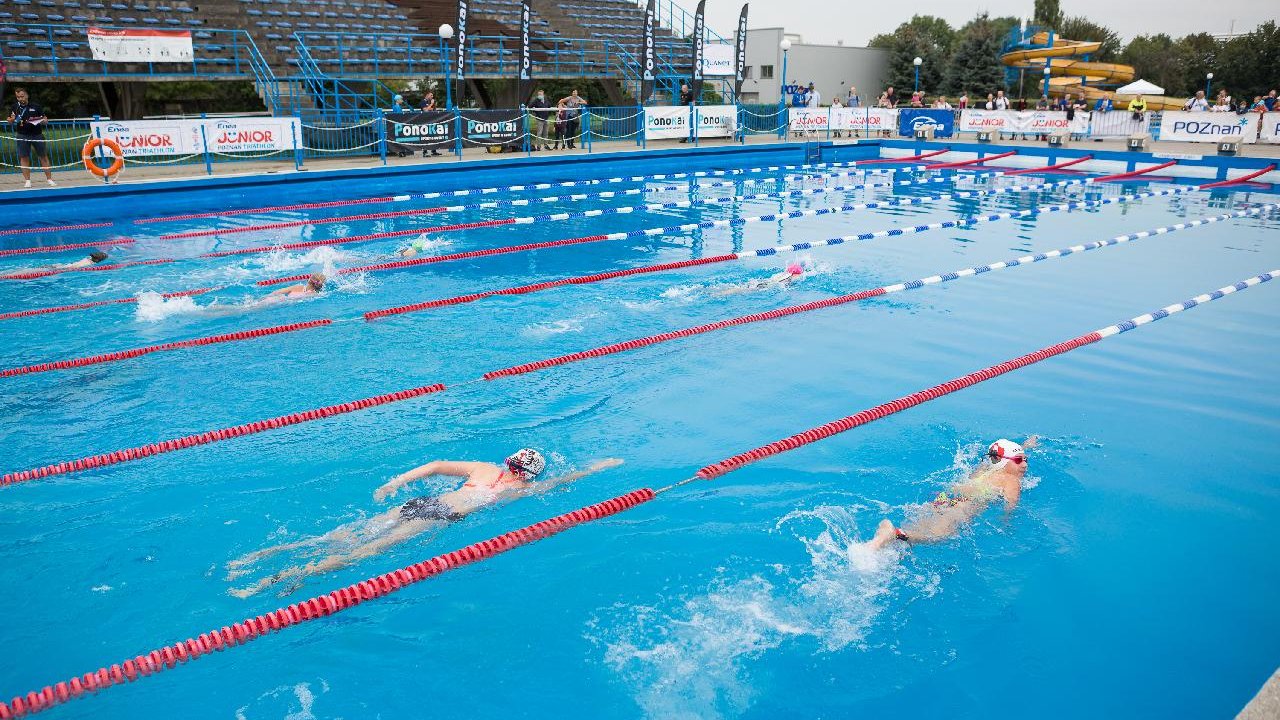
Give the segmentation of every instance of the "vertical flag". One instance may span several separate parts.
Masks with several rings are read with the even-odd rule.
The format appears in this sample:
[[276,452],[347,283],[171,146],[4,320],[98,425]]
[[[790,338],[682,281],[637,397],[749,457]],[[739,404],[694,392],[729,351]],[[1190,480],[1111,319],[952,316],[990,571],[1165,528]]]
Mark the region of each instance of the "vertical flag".
[[693,55],[693,64],[691,89],[695,102],[699,101],[702,93],[705,32],[704,14],[705,10],[705,0],[700,0],[696,10],[694,22]]
[[458,0],[457,29],[457,48],[455,74],[458,85],[458,91],[455,95],[458,107],[462,105],[462,97],[465,86],[466,48],[466,26],[468,11],[467,0]]
[[521,0],[521,53],[517,87],[520,104],[527,102],[530,90],[529,86],[532,79],[532,70],[530,40],[531,14],[530,0]]
[[655,0],[648,0],[644,14],[644,18],[641,79],[641,94],[640,103],[644,104],[653,95],[656,76],[656,65],[654,32],[655,20]]
[[741,92],[746,64],[746,49],[748,4],[744,3],[741,10],[735,40],[735,74],[734,96],[735,102],[740,102]]

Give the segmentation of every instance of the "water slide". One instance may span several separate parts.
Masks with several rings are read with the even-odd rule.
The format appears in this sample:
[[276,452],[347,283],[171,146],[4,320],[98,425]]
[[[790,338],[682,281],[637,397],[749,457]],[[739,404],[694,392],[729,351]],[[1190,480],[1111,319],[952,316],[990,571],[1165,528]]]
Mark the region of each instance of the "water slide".
[[[1117,109],[1125,109],[1132,96],[1117,95],[1096,85],[1122,85],[1131,82],[1135,75],[1134,67],[1122,64],[1094,62],[1082,59],[1096,53],[1101,46],[1100,42],[1078,41],[1054,37],[1051,45],[1049,32],[1040,31],[1002,55],[1002,62],[1007,66],[1025,71],[1027,79],[1039,80],[1047,61],[1051,70],[1050,94],[1056,96],[1071,93],[1091,101],[1110,97]],[[1181,110],[1186,99],[1158,96],[1144,96],[1148,110]]]

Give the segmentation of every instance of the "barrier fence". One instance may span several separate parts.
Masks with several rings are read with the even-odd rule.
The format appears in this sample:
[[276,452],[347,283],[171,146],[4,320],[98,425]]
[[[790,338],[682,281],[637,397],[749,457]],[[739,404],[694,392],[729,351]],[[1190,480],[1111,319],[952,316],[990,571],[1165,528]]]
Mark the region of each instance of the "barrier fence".
[[[1280,143],[1280,112],[1246,114],[1167,111],[1163,113],[1080,112],[1073,119],[1058,111],[1003,111],[908,108],[788,108],[773,104],[696,106],[586,106],[572,110],[480,109],[387,112],[379,111],[355,123],[334,121],[337,116],[318,111],[287,117],[199,117],[117,122],[107,118],[49,120],[43,143],[53,170],[85,171],[81,153],[87,140],[109,138],[121,144],[126,169],[131,165],[203,165],[210,175],[215,164],[259,160],[291,161],[299,168],[309,160],[337,157],[367,157],[385,163],[388,157],[451,153],[459,158],[466,148],[484,148],[491,152],[531,153],[549,145],[592,151],[596,144],[623,143],[645,146],[649,140],[679,139],[691,142],[744,142],[752,136],[772,136],[811,139],[911,137],[922,128],[932,128],[935,137],[942,138],[987,131],[1001,138],[1038,138],[1064,132],[1080,138],[1120,138],[1147,133],[1162,141],[1213,142],[1238,137],[1246,143]],[[16,137],[0,133],[0,173],[19,172]],[[113,158],[106,148],[96,151],[95,164],[105,168]]]

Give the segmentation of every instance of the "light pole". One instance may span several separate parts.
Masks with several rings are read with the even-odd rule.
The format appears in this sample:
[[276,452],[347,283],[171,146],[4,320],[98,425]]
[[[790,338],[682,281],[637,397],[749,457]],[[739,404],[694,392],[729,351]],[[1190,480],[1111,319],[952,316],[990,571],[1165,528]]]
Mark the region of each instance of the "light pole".
[[1206,74],[1206,81],[1205,96],[1206,102],[1209,102],[1211,85],[1212,80],[1215,75],[1211,72]]
[[917,56],[913,60],[915,80],[914,83],[914,92],[918,92],[919,86],[919,79],[920,67],[923,61],[922,58]]
[[1051,72],[1051,67],[1047,64],[1043,70],[1044,85],[1043,90],[1043,99],[1048,100]]
[[778,44],[783,53],[781,69],[782,68],[780,99],[780,105],[785,106],[785,102],[787,75],[787,66],[788,52],[792,45],[789,39],[785,38]]
[[452,94],[452,87],[451,64],[449,60],[449,51],[446,41],[452,38],[454,34],[453,28],[448,24],[442,24],[438,30],[440,41],[441,56],[444,66],[446,78],[446,109],[453,109]]

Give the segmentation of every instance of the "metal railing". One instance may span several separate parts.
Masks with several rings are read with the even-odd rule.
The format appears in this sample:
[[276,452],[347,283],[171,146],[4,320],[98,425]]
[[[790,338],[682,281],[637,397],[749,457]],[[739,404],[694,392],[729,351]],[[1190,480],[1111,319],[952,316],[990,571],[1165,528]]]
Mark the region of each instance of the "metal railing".
[[[87,39],[88,25],[66,24],[24,24],[15,26],[20,29],[17,39],[6,41],[6,57],[10,74],[28,79],[75,77],[80,78],[176,77],[187,78],[258,78],[260,73],[265,80],[273,77],[250,35],[243,29],[200,28],[192,32],[194,57],[191,62],[155,63],[110,63],[93,59]],[[32,69],[19,71],[15,66],[22,63],[37,64]],[[93,26],[105,29],[126,29],[116,26]],[[16,52],[29,48],[31,53]]]

